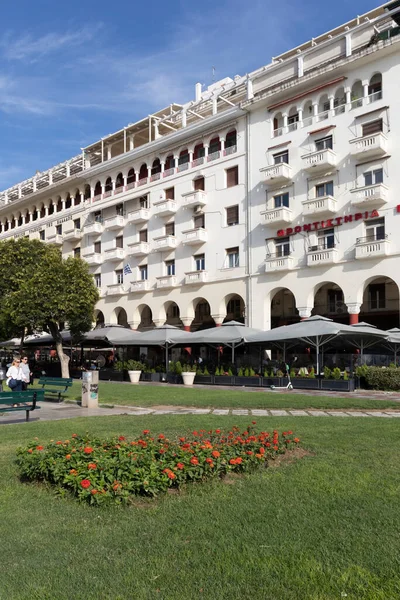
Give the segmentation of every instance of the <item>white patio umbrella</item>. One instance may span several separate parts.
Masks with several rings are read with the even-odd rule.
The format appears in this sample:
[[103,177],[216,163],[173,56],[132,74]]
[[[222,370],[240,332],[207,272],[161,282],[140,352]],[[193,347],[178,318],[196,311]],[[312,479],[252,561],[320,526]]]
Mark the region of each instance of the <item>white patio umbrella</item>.
[[383,345],[392,351],[394,356],[394,363],[397,364],[397,354],[400,349],[400,328],[393,328],[387,331],[389,337],[384,341]]
[[346,341],[351,345],[359,349],[361,360],[362,361],[364,354],[364,350],[370,347],[386,340],[389,336],[388,332],[377,328],[376,326],[364,322],[360,322],[350,326],[354,333],[354,335],[346,336]]
[[191,334],[190,343],[194,344],[223,345],[231,348],[232,352],[232,363],[234,363],[235,348],[245,343],[246,343],[248,336],[260,332],[261,330],[248,327],[242,323],[235,321],[228,321],[230,322],[223,323],[221,327],[215,327],[196,332]]

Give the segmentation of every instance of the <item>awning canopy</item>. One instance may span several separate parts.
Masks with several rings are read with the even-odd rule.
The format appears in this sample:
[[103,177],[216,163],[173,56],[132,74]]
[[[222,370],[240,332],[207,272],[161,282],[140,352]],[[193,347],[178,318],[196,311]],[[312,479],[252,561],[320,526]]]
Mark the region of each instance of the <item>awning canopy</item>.
[[186,344],[190,345],[192,334],[171,325],[165,324],[165,325],[152,329],[152,330],[136,333],[128,340],[124,341],[124,345],[147,346],[161,346],[163,347],[167,345]]

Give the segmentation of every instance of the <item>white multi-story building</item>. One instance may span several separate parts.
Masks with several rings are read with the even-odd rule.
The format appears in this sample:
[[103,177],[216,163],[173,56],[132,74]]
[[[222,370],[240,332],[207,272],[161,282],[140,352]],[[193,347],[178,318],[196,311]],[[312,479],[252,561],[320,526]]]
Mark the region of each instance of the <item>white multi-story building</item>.
[[399,326],[400,247],[400,209],[400,171],[395,168],[400,157],[400,115],[398,93],[400,77],[400,1],[388,3],[273,59],[270,64],[246,76],[222,79],[205,90],[197,83],[195,100],[184,105],[172,105],[85,148],[80,155],[0,193],[0,239],[24,236],[60,245],[65,256],[79,254],[88,261],[101,295],[97,308],[97,322],[143,328],[166,322],[193,329],[222,323],[224,319],[243,319],[251,326],[265,329],[319,313],[352,324],[360,318],[386,328]]

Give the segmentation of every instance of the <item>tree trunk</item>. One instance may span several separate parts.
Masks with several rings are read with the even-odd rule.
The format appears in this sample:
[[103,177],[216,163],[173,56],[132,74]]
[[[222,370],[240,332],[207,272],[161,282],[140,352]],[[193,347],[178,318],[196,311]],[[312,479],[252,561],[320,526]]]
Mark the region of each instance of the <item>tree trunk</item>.
[[69,378],[69,365],[70,357],[63,352],[63,346],[61,333],[58,326],[55,324],[50,324],[49,328],[55,342],[56,349],[58,357],[60,361],[61,369],[61,378]]

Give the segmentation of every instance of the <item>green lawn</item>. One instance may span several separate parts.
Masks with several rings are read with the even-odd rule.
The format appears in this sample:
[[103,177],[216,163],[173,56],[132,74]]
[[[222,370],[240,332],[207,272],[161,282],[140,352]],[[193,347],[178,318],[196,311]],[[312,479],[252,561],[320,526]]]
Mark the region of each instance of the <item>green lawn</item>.
[[257,418],[260,429],[293,429],[313,455],[291,464],[265,470],[237,479],[230,485],[220,482],[192,486],[180,495],[170,495],[129,508],[94,509],[69,499],[57,499],[45,487],[18,483],[14,461],[16,447],[37,435],[41,441],[70,437],[72,433],[116,434],[135,435],[145,427],[171,436],[191,429],[223,427],[249,422],[245,417],[205,416],[102,417],[2,426],[0,442],[0,479],[1,557],[0,598],[9,600],[151,600],[155,598],[166,600],[270,600],[386,600],[400,598],[400,541],[398,519],[400,508],[400,439],[398,419],[328,418]]
[[[310,408],[318,409],[323,408],[337,409],[352,408],[356,409],[360,408],[371,409],[395,408],[400,409],[400,402],[393,402],[390,398],[382,400],[355,398],[350,394],[341,398],[322,396],[303,395],[292,393],[283,394],[278,392],[246,392],[239,389],[223,390],[212,387],[205,389],[195,387],[189,388],[183,386],[153,385],[135,385],[104,382],[99,383],[99,402],[114,405],[131,405],[147,407],[162,405],[229,408],[291,408],[295,409]],[[67,393],[66,398],[80,400],[81,396],[81,382],[75,380],[71,391]]]

